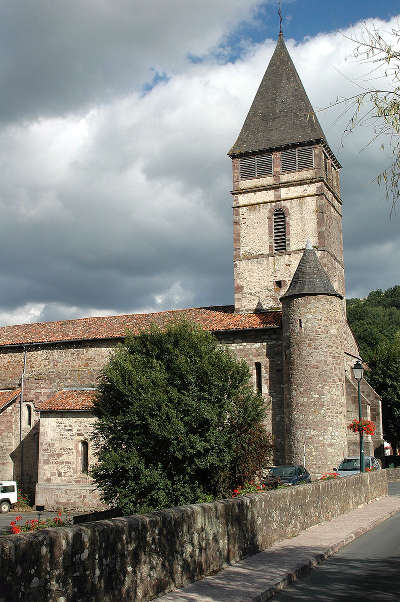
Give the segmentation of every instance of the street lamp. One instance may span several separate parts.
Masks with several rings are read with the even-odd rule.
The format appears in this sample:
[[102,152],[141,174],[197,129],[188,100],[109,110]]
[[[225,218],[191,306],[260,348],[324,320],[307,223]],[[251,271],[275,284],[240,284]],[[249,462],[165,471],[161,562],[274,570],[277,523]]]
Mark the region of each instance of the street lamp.
[[[361,427],[362,414],[361,397],[360,384],[363,377],[363,372],[364,372],[363,368],[362,363],[358,360],[353,367],[353,373],[354,377],[357,381],[358,385],[358,396],[359,418],[359,423]],[[360,439],[360,472],[364,472],[364,444],[363,431],[360,427],[359,433]]]

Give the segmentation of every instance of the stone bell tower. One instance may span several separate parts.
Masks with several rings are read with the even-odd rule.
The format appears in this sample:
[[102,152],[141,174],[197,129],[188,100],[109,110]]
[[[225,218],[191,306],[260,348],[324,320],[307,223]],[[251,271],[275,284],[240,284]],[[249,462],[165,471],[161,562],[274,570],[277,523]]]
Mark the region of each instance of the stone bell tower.
[[261,311],[280,307],[280,297],[285,293],[303,253],[305,241],[310,240],[335,289],[344,296],[344,278],[341,206],[339,172],[340,165],[330,148],[286,47],[282,34],[280,34],[275,50],[237,140],[229,152],[233,165],[234,276],[235,292],[235,310],[241,312]]

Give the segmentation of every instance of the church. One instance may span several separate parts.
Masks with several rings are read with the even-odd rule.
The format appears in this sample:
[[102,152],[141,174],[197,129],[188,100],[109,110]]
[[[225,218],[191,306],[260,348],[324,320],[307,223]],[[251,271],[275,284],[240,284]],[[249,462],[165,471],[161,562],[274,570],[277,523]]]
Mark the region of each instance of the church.
[[[186,317],[212,333],[220,343],[249,365],[255,389],[262,393],[267,407],[267,427],[274,440],[274,464],[290,463],[303,464],[314,476],[330,470],[346,455],[358,455],[359,438],[346,427],[358,415],[357,386],[351,368],[360,357],[357,344],[346,320],[342,227],[342,202],[340,190],[340,163],[331,150],[287,49],[281,33],[275,50],[238,137],[228,154],[232,160],[234,305],[184,309],[148,314],[132,314],[0,327],[0,479],[14,480],[34,496],[36,505],[51,509],[91,509],[101,507],[100,496],[90,477],[90,469],[96,459],[91,440],[94,418],[92,408],[99,373],[115,347],[128,332],[137,333],[154,323],[161,326],[174,318]],[[363,379],[361,385],[363,416],[376,422],[376,435],[366,437],[365,453],[379,456],[383,449],[380,397]]]

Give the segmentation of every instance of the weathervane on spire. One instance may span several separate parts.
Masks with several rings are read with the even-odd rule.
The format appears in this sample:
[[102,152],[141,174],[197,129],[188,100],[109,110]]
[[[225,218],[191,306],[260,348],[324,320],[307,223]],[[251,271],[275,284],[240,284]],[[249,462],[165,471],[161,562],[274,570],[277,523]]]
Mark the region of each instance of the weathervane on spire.
[[280,28],[279,35],[281,35],[283,34],[282,27],[282,16],[281,5],[281,1],[279,0],[279,6],[278,13],[280,20]]

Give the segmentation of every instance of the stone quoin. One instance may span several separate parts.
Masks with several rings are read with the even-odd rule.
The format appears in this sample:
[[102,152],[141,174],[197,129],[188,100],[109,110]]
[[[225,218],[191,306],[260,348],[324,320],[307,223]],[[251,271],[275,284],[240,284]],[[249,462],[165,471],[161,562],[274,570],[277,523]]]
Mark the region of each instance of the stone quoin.
[[[311,473],[318,474],[333,469],[344,455],[358,453],[358,437],[345,428],[357,414],[357,388],[350,369],[360,354],[346,319],[339,162],[330,148],[281,35],[275,50],[236,142],[229,152],[233,169],[234,305],[187,309],[149,314],[134,314],[0,327],[0,479],[16,480],[35,495],[35,504],[50,509],[57,508],[87,510],[101,507],[100,497],[90,477],[90,468],[96,460],[90,437],[95,419],[91,411],[99,373],[115,347],[129,331],[137,333],[154,323],[162,326],[172,319],[182,316],[195,321],[203,328],[212,332],[220,343],[248,363],[255,387],[261,389],[267,408],[266,428],[272,433],[274,444],[274,463],[304,463]],[[366,453],[379,455],[382,450],[381,400],[366,381],[362,381],[363,416],[376,421],[377,428],[374,437],[366,437]]]

